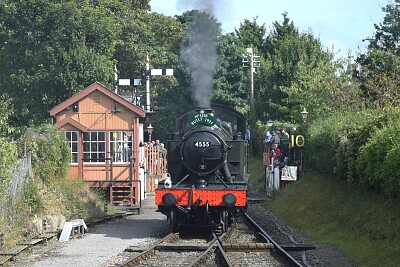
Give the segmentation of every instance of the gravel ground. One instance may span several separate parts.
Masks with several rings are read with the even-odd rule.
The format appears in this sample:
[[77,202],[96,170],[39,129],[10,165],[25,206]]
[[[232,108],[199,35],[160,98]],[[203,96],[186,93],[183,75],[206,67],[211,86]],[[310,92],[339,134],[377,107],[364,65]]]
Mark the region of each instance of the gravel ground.
[[142,208],[139,215],[134,215],[111,222],[94,226],[81,238],[71,239],[67,242],[52,242],[46,246],[42,245],[34,248],[28,255],[18,256],[16,261],[12,262],[10,266],[27,267],[25,266],[40,267],[49,267],[53,266],[62,267],[74,267],[113,266],[112,262],[117,260],[117,255],[122,252],[129,246],[148,247],[160,237],[164,236],[168,231],[169,227],[165,216],[160,213],[155,212],[154,197],[150,196],[146,201],[142,202]]
[[[89,228],[89,232],[82,237],[61,243],[57,241],[50,242],[48,245],[42,245],[35,247],[27,254],[19,255],[15,261],[7,266],[30,267],[50,267],[54,266],[61,267],[72,267],[76,266],[83,267],[108,267],[115,266],[115,263],[123,261],[123,257],[119,254],[123,252],[125,248],[132,246],[140,248],[148,247],[155,243],[158,238],[165,236],[168,231],[169,226],[164,215],[155,211],[154,196],[150,196],[142,205],[141,213]],[[334,248],[317,244],[311,240],[300,231],[287,227],[285,223],[277,218],[271,213],[262,209],[258,204],[250,205],[248,211],[251,216],[262,225],[267,232],[272,230],[278,225],[291,235],[298,241],[302,243],[315,244],[318,248],[307,253],[307,259],[310,266],[335,266],[348,267],[353,266],[350,261]]]

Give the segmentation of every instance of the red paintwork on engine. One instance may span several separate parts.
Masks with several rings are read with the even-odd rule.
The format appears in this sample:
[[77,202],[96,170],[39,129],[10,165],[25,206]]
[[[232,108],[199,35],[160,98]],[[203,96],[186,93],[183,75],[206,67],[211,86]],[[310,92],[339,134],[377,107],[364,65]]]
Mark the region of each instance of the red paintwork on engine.
[[[197,189],[193,189],[192,204],[196,203],[201,198],[200,206],[204,206],[208,200],[208,206],[224,206],[222,199],[225,194],[231,193],[235,195],[237,199],[235,206],[238,207],[242,207],[246,206],[246,190],[213,190]],[[162,200],[163,195],[167,193],[172,193],[176,198],[176,205],[183,206],[189,206],[189,197],[191,189],[156,189],[155,196],[155,203],[158,207],[163,205]]]

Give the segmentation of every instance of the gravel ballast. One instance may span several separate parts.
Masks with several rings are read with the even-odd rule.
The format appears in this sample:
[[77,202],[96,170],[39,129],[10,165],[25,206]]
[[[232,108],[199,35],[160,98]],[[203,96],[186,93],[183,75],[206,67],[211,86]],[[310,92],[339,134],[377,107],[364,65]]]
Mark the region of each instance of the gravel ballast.
[[[147,248],[154,244],[160,238],[166,235],[169,231],[169,225],[165,216],[160,213],[156,212],[156,207],[154,203],[154,196],[150,195],[146,200],[142,202],[142,208],[139,215],[134,215],[118,219],[101,224],[89,228],[89,232],[80,238],[72,239],[67,242],[63,242],[53,241],[47,245],[41,245],[33,248],[29,253],[25,253],[17,256],[15,261],[11,262],[8,266],[29,267],[70,267],[74,266],[85,267],[110,267],[125,261],[123,250],[129,247]],[[327,246],[318,245],[308,238],[300,231],[287,227],[284,222],[275,217],[271,212],[264,210],[261,205],[250,205],[248,211],[253,218],[261,224],[266,231],[276,231],[275,229],[278,225],[283,228],[293,236],[297,241],[308,243],[312,243],[316,245],[317,249],[307,253],[310,266],[352,266],[351,262],[334,248]]]
[[104,223],[88,228],[89,232],[80,238],[72,239],[66,242],[52,242],[46,246],[42,245],[34,248],[27,256],[18,256],[15,262],[11,262],[10,266],[27,267],[25,266],[40,267],[49,267],[53,266],[62,267],[70,267],[74,266],[78,267],[108,266],[112,266],[118,255],[126,248],[130,246],[143,247],[148,247],[159,238],[165,235],[168,231],[169,226],[164,215],[157,212],[154,203],[154,196],[149,196],[146,200],[142,202],[142,208],[139,215],[133,215]]

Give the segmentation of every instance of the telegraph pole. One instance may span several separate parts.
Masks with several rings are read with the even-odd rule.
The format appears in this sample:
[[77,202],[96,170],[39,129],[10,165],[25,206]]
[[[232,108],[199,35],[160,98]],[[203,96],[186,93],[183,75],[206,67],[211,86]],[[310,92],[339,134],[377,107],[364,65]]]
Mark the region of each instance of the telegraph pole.
[[146,56],[146,90],[146,112],[150,112],[150,78],[149,76],[150,72],[150,67],[149,62],[150,62],[148,54]]
[[118,94],[118,73],[117,66],[115,63],[114,68],[114,79],[115,93]]
[[[260,59],[259,61],[260,56],[255,56],[253,53],[253,48],[248,48],[246,49],[247,55],[247,57],[242,60],[242,67],[250,67],[250,103],[251,107],[254,107],[254,73],[256,73],[256,68],[259,67],[260,67]],[[249,65],[249,66],[247,65],[248,63]]]

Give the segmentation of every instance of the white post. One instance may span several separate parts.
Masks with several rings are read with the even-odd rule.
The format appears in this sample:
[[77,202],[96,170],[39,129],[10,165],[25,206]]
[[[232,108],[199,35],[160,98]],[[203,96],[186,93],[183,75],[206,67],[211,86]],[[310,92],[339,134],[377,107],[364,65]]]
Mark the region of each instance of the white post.
[[115,89],[115,93],[118,94],[118,72],[116,64],[114,66],[114,79]]
[[150,112],[150,73],[149,58],[147,53],[146,58],[146,111],[149,112]]
[[255,71],[253,57],[253,53],[252,48],[249,54],[250,68],[250,81],[251,85],[250,90],[250,101],[251,107],[254,107],[254,73]]

